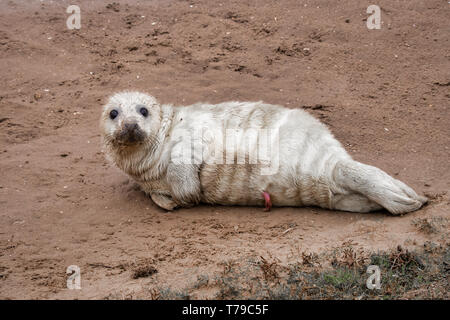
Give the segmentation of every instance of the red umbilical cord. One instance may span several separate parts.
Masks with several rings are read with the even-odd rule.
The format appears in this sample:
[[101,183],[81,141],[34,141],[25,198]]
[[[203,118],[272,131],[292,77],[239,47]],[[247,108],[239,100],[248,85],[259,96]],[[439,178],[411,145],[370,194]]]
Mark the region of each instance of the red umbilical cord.
[[263,196],[265,200],[265,206],[264,211],[270,211],[272,206],[272,205],[269,193],[265,191],[263,191]]

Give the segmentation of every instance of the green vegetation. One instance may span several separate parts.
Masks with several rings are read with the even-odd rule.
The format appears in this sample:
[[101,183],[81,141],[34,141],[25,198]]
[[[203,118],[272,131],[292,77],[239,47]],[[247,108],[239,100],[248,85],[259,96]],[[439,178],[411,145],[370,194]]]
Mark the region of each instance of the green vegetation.
[[[436,244],[427,243],[422,250],[411,252],[399,246],[395,249],[388,252],[366,253],[354,250],[350,243],[330,253],[318,256],[310,253],[303,253],[300,261],[285,266],[275,259],[270,260],[263,257],[255,257],[245,262],[229,262],[225,264],[221,273],[210,276],[199,276],[194,283],[180,291],[163,288],[152,288],[151,298],[162,299],[192,299],[201,298],[224,299],[449,299],[450,287],[448,277],[450,270],[450,249],[448,245],[444,247]],[[365,284],[370,275],[366,272],[368,265],[378,265],[381,272],[381,289],[368,289]],[[207,296],[201,292],[208,292]]]

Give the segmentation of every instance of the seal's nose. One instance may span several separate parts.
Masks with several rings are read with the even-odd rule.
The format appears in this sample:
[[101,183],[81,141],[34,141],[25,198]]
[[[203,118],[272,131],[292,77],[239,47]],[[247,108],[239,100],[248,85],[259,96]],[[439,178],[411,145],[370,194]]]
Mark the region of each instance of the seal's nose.
[[124,130],[127,131],[132,132],[138,130],[138,124],[136,123],[125,123],[124,126]]
[[134,122],[128,122],[123,124],[122,129],[120,133],[119,138],[122,142],[128,143],[132,143],[140,141],[143,139],[143,133],[140,128],[138,124]]

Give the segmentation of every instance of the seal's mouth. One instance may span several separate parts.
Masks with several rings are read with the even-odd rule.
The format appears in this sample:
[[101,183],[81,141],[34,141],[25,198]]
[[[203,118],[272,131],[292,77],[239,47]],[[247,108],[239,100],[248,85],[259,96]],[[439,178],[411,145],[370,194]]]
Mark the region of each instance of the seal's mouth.
[[141,143],[145,140],[146,136],[145,132],[141,130],[141,129],[137,123],[125,123],[120,131],[115,135],[115,139],[114,139],[117,145],[118,144],[124,146],[133,146]]

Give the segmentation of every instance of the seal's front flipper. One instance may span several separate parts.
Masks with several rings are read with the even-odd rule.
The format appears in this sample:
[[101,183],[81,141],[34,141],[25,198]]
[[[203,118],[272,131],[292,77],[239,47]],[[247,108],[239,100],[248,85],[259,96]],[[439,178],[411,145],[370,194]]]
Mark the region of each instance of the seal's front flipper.
[[164,209],[170,211],[174,210],[177,206],[177,202],[173,201],[171,197],[164,195],[156,193],[152,193],[151,196],[152,199],[155,204]]

